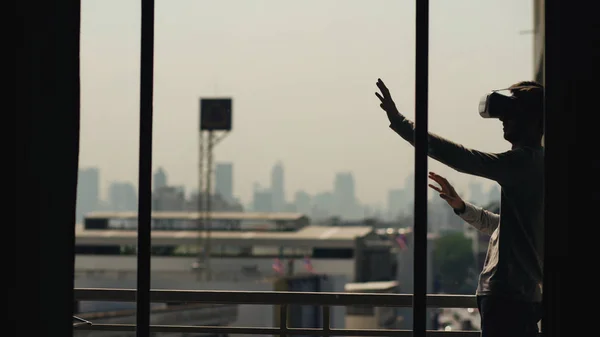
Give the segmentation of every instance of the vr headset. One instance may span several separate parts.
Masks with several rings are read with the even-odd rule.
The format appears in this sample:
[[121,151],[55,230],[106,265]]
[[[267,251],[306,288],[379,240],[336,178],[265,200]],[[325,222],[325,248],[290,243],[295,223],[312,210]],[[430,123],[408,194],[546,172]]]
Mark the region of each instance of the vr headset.
[[530,88],[530,86],[523,86],[519,87],[509,88],[494,90],[488,94],[482,97],[479,103],[479,113],[482,118],[495,118],[500,119],[508,116],[513,115],[522,110],[521,102],[514,96],[509,96],[498,93],[500,91],[525,88]]

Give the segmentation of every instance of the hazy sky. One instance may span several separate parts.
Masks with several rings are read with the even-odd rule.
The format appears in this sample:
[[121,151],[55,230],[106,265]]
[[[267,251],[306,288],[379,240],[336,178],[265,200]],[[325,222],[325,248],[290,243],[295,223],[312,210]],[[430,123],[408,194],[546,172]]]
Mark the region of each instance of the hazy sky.
[[[233,96],[234,131],[215,148],[215,160],[234,162],[235,194],[248,202],[255,181],[267,186],[272,165],[280,159],[285,165],[286,194],[289,199],[298,188],[311,193],[332,189],[334,172],[353,170],[359,199],[370,204],[384,202],[389,188],[402,187],[406,175],[414,169],[414,149],[391,130],[374,94],[378,76],[387,83],[400,110],[414,120],[415,0],[157,0],[155,38],[154,167],[163,166],[168,173],[170,184],[185,185],[189,190],[197,187],[199,97]],[[509,144],[502,139],[500,122],[480,118],[477,112],[478,101],[487,91],[533,77],[533,36],[518,33],[533,28],[532,0],[430,0],[430,84],[429,101],[430,131],[479,150],[500,152],[509,149]],[[81,57],[82,100],[80,167],[96,166],[100,168],[102,196],[111,180],[127,180],[137,184],[139,101],[140,0],[82,0]],[[468,182],[475,180],[431,160],[429,168],[452,179],[459,190],[466,190]],[[477,178],[489,187],[489,181]]]

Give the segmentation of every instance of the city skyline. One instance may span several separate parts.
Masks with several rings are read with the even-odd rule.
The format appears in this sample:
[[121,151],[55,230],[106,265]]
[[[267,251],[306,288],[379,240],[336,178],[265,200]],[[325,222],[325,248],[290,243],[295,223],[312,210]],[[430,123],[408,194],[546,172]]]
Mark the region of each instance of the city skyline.
[[[237,209],[238,205],[246,211],[273,212],[299,212],[316,219],[335,217],[357,220],[372,217],[393,221],[399,217],[412,215],[412,209],[414,174],[409,174],[404,180],[404,185],[399,188],[391,188],[387,190],[385,202],[376,204],[365,202],[355,193],[356,187],[352,171],[336,172],[331,186],[318,193],[310,193],[302,189],[291,191],[287,197],[280,192],[286,190],[285,167],[284,162],[278,161],[273,164],[271,171],[271,183],[267,186],[257,186],[251,200],[241,200],[236,194],[233,180],[234,164],[230,162],[217,162],[213,180],[220,181],[214,185],[213,192],[218,206],[215,210]],[[99,210],[124,211],[135,211],[137,203],[137,193],[132,182],[122,181],[109,181],[109,195],[105,198],[98,197],[98,188],[102,173],[96,168],[85,168],[80,170],[80,181],[78,191],[79,198],[84,201],[78,201],[78,219],[82,218],[82,213]],[[175,211],[197,209],[197,204],[191,200],[196,198],[197,190],[188,186],[169,185],[169,173],[160,166],[154,173],[153,189],[157,210]],[[470,182],[468,193],[460,192],[464,199],[485,206],[491,201],[499,199],[499,189],[496,185],[486,191],[480,182]],[[429,199],[432,205],[443,205],[438,209],[430,209],[431,213],[446,218],[446,207],[443,201],[437,200],[435,193],[429,193]]]
[[[478,196],[487,193],[482,190],[498,189],[497,184],[474,177],[467,180],[467,185],[453,183],[461,195],[472,195],[474,188]],[[165,186],[172,186],[183,187],[187,196],[197,192],[197,185],[171,184],[167,184],[167,177],[172,178],[164,168],[159,164],[153,172],[154,180],[158,175],[160,178],[160,183],[153,182],[153,189]],[[366,202],[371,205],[382,204],[387,204],[389,198],[388,194],[390,191],[407,188],[414,183],[414,173],[410,172],[404,179],[398,179],[398,183],[384,190],[380,197],[381,199],[374,202]],[[97,178],[99,189],[95,192],[98,199],[108,199],[109,193],[111,183],[120,182],[127,182],[137,189],[137,181],[131,180],[109,180]],[[292,200],[294,195],[299,192],[307,193],[313,195],[332,190],[336,174],[347,172],[354,174],[351,170],[342,170],[339,172],[331,172],[331,185],[322,187],[313,191],[302,188],[288,191],[286,200]],[[213,181],[213,192],[219,192],[219,185],[217,176],[219,165],[224,165],[231,169],[232,181],[234,169],[228,167],[231,166],[235,167],[235,162],[216,162],[215,167]],[[236,184],[227,187],[232,197],[237,198],[245,204],[252,202],[252,194],[246,199],[241,197],[238,193],[234,192]],[[262,183],[257,179],[252,180],[253,186],[263,189],[269,189],[271,185],[263,181],[269,182],[269,176],[265,175]],[[102,171],[99,167],[95,166],[80,167],[80,171],[87,175],[89,170]],[[449,178],[457,175],[456,171],[446,175]],[[429,191],[429,197],[436,193]],[[361,197],[357,195],[358,199],[365,202]],[[281,161],[275,161],[275,163],[281,163]]]

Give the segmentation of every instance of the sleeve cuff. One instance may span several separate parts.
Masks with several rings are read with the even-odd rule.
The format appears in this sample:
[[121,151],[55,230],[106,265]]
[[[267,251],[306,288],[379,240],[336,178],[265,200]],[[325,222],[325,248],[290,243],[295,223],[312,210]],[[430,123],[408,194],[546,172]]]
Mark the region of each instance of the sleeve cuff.
[[456,214],[466,221],[474,221],[478,216],[481,211],[482,210],[478,207],[470,203],[465,201],[465,208],[464,212],[460,213],[455,210],[454,210]]
[[465,209],[463,211],[459,211],[459,210],[453,208],[453,210],[452,208],[453,212],[457,215],[460,215],[464,213],[466,210],[466,201],[465,203]]

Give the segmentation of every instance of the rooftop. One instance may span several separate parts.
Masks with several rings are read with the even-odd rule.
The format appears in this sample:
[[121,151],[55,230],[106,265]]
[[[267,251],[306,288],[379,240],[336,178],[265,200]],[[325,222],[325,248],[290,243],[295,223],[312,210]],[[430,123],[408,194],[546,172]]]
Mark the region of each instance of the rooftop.
[[[306,217],[304,214],[300,213],[267,212],[202,212],[180,211],[156,211],[152,213],[152,219],[186,220],[197,220],[206,217],[207,213],[208,213],[213,220],[252,220],[275,221],[292,221],[299,220]],[[135,210],[130,212],[93,212],[86,214],[85,219],[137,219],[138,214]]]
[[[271,246],[304,247],[345,248],[352,248],[357,238],[365,237],[373,232],[373,228],[366,226],[340,227],[320,226],[307,226],[293,232],[276,232],[254,231],[241,232],[235,231],[215,231],[210,234],[211,243],[215,245],[234,246]],[[77,226],[76,231],[76,245],[137,245],[137,230],[90,230]],[[202,231],[202,238],[199,231],[153,231],[151,235],[153,245],[194,245],[207,234]]]

